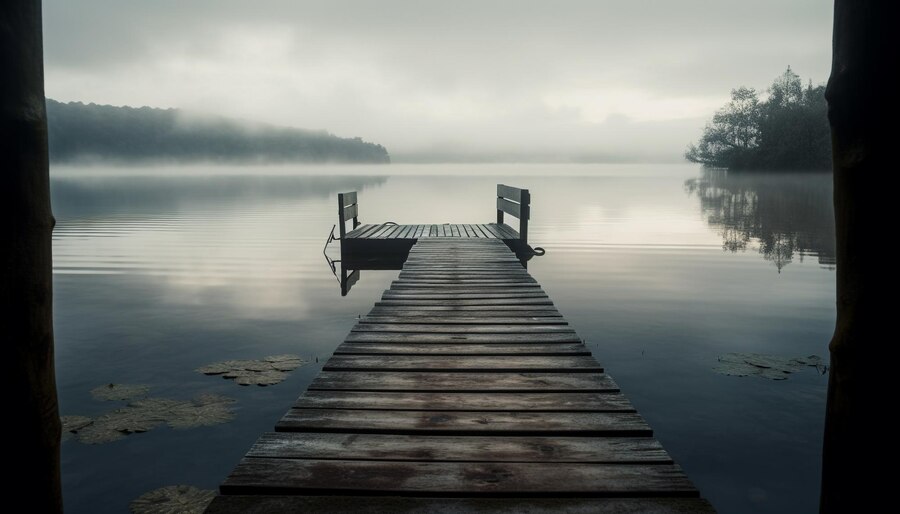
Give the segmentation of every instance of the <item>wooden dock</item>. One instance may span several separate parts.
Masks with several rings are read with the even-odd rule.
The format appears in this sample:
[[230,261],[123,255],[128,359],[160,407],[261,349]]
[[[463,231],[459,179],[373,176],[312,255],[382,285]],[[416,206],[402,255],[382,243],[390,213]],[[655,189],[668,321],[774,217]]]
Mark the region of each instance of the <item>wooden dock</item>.
[[[496,222],[477,224],[444,223],[440,224],[400,224],[389,222],[362,225],[359,221],[360,208],[356,192],[338,194],[339,236],[335,238],[341,241],[341,261],[345,268],[378,268],[399,269],[412,247],[418,240],[431,238],[494,239],[502,241],[519,254],[528,248],[528,229],[531,205],[531,198],[528,190],[499,184],[497,188],[496,209]],[[518,231],[504,221],[507,215],[518,218]],[[346,230],[345,223],[353,221],[350,232]]]
[[416,236],[399,276],[365,318],[361,318],[309,387],[270,432],[263,434],[223,483],[207,513],[312,511],[317,512],[714,512],[654,437],[651,430],[501,237],[482,225],[472,237],[466,225],[442,225],[438,236],[434,225],[398,225],[390,234]]

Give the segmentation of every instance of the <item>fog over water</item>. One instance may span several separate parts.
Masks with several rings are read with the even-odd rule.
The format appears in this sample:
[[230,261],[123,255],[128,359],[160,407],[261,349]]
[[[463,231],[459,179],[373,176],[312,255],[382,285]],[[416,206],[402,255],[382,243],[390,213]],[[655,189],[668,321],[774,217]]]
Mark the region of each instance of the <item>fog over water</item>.
[[731,88],[743,85],[764,89],[788,64],[801,75],[823,83],[830,67],[831,3],[823,0],[741,2],[736,0],[642,1],[498,1],[420,2],[399,0],[322,2],[266,0],[251,3],[234,0],[161,1],[49,0],[44,2],[47,93],[53,99],[121,105],[175,107],[284,125],[328,130],[345,137],[359,136],[386,146],[395,160],[627,160],[678,161],[688,141],[695,140],[709,115],[726,101]]

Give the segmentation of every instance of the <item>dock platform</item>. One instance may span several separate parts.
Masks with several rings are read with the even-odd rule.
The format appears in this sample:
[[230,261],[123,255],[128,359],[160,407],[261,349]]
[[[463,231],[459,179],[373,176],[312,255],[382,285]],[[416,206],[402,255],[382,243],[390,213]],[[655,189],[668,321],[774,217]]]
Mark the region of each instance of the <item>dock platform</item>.
[[208,513],[281,512],[650,512],[657,513],[714,512],[681,469],[664,450],[649,427],[503,239],[482,225],[473,237],[464,225],[442,225],[438,236],[434,225],[407,225],[392,230],[400,237],[417,233],[397,279],[366,316],[358,321],[308,388],[271,431],[263,434],[223,483]]

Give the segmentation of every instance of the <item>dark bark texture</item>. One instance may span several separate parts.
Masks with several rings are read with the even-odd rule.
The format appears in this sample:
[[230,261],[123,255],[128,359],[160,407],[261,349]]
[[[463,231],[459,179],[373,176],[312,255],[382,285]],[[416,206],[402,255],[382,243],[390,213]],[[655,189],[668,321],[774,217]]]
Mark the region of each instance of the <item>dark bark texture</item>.
[[3,359],[8,390],[6,397],[12,408],[6,412],[5,430],[9,441],[16,445],[14,461],[6,491],[22,494],[28,510],[34,512],[58,512],[62,511],[59,472],[60,425],[55,383],[52,318],[51,235],[53,220],[50,207],[47,138],[43,74],[41,1],[37,0],[4,0],[0,5],[0,156],[2,223],[3,250],[0,289],[3,303],[0,309],[6,353]]
[[878,454],[870,450],[872,422],[884,415],[879,412],[893,403],[892,388],[883,387],[889,376],[887,350],[893,336],[883,309],[893,307],[892,292],[889,286],[892,263],[885,261],[885,248],[877,240],[882,237],[879,233],[892,228],[879,213],[885,206],[887,188],[882,184],[893,171],[887,159],[888,147],[896,133],[896,91],[888,76],[897,66],[897,29],[888,25],[896,18],[889,13],[890,2],[873,0],[835,0],[835,10],[832,69],[826,92],[832,134],[836,231],[837,289],[837,324],[830,348],[831,359],[824,440],[821,513],[864,512],[867,504],[890,491],[882,486],[886,475],[870,462]]

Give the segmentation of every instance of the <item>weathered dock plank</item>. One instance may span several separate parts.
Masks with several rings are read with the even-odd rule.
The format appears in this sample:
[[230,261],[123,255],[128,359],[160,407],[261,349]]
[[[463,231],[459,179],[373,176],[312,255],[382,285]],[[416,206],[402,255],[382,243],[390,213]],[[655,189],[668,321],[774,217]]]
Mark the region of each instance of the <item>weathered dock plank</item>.
[[600,373],[539,372],[496,372],[492,373],[470,372],[357,372],[323,371],[312,382],[308,389],[315,390],[409,391],[428,391],[515,392],[550,391],[567,392],[619,392],[618,385],[607,375]]
[[369,355],[334,355],[325,364],[322,370],[331,371],[459,371],[474,372],[478,371],[495,372],[551,372],[564,370],[575,373],[594,372],[602,372],[603,369],[592,356],[523,356],[515,355],[493,356],[447,356],[429,355],[425,356]]
[[381,392],[359,391],[325,391],[307,390],[294,403],[294,408],[318,408],[399,410],[484,411],[579,412],[635,412],[634,408],[623,394],[616,392],[572,392],[568,393],[548,392],[499,392],[479,393],[457,392]]
[[474,412],[452,411],[344,410],[290,409],[275,426],[276,431],[300,431],[354,433],[385,433],[406,434],[423,433],[492,436],[555,435],[608,436],[652,436],[652,430],[637,413],[536,412],[484,411]]
[[245,458],[219,487],[223,494],[377,494],[425,496],[493,496],[511,495],[529,497],[555,495],[593,497],[616,496],[653,496],[696,497],[698,493],[681,469],[673,464],[623,464],[470,462],[331,460],[264,458]]
[[[415,239],[402,270],[367,315],[360,317],[303,394],[269,432],[263,434],[220,487],[221,494],[207,509],[213,513],[302,511],[415,512],[639,512],[662,513],[714,512],[655,438],[653,432],[506,244],[519,234],[504,224],[381,225],[362,225],[344,237],[371,242]],[[504,213],[529,210],[515,201],[518,189],[505,188]]]
[[391,496],[355,496],[229,495],[216,497],[206,512],[210,514],[266,514],[276,512],[351,512],[359,514],[392,513],[408,513],[457,514],[471,512],[499,514],[558,514],[562,512],[570,514],[707,514],[716,512],[706,500],[698,498],[588,498],[570,497],[540,498],[485,497],[477,498],[434,498]]
[[335,350],[334,355],[407,355],[458,356],[507,356],[512,355],[523,356],[590,355],[590,351],[582,344],[471,344],[381,343],[352,343],[344,342]]
[[443,462],[549,462],[598,463],[648,463],[667,464],[673,461],[656,439],[645,437],[621,437],[517,436],[500,438],[435,435],[411,435],[271,432],[263,434],[248,452],[247,457],[289,458],[296,459],[328,459],[420,461],[425,454]]

